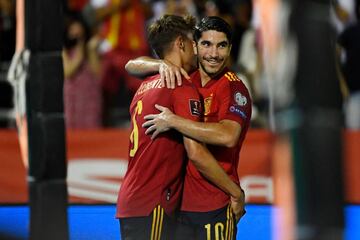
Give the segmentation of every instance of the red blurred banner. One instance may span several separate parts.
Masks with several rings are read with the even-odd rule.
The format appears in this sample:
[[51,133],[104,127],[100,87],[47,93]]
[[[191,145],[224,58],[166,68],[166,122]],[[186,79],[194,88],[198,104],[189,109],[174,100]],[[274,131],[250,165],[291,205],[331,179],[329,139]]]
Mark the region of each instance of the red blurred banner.
[[[115,202],[118,190],[127,167],[127,155],[129,131],[121,129],[67,131],[68,185],[70,202],[92,203]],[[274,188],[279,186],[274,186],[274,177],[272,173],[272,160],[275,138],[270,132],[263,130],[250,130],[245,141],[240,157],[239,174],[242,187],[246,190],[248,203],[274,203]],[[0,130],[0,203],[22,203],[27,202],[26,170],[22,163],[17,135],[14,130]],[[344,167],[346,198],[347,203],[360,204],[360,189],[356,186],[360,186],[360,150],[359,146],[360,138],[360,132],[344,132]]]

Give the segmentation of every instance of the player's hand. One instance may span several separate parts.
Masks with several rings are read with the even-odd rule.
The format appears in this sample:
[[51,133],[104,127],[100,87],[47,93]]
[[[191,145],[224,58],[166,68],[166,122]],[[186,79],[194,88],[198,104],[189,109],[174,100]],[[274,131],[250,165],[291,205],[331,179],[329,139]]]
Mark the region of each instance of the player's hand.
[[237,222],[244,216],[246,212],[245,207],[245,196],[243,191],[242,194],[239,199],[237,198],[231,197],[231,207],[234,215]]
[[163,60],[159,67],[159,72],[161,79],[161,81],[162,85],[168,87],[166,88],[174,89],[177,82],[177,86],[181,86],[182,82],[182,77],[185,77],[186,79],[190,79],[190,78],[186,71],[182,68],[175,65],[168,61],[164,60]]
[[174,114],[167,108],[156,104],[155,107],[161,112],[158,114],[150,114],[145,116],[143,119],[148,120],[141,126],[148,129],[145,132],[146,136],[147,135],[152,133],[151,139],[155,139],[157,135],[170,129],[170,126],[171,118]]

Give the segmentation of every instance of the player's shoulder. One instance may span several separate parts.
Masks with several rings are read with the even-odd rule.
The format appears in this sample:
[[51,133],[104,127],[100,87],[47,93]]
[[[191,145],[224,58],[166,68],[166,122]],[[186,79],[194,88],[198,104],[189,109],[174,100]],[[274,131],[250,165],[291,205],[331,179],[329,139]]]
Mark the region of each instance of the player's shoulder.
[[184,79],[183,78],[182,85],[180,86],[178,86],[174,88],[173,95],[174,97],[189,98],[196,98],[196,99],[200,98],[200,95],[197,88],[196,87],[191,81]]
[[235,84],[242,83],[242,81],[238,75],[234,72],[228,69],[226,69],[223,73],[222,77],[220,78],[222,79],[224,84]]
[[244,91],[249,91],[244,83],[244,80],[239,75],[234,72],[230,70],[227,70],[226,72],[225,70],[221,78],[221,84],[225,87],[232,89],[236,88],[237,89],[241,89]]
[[183,77],[181,86],[176,86],[178,87],[174,88],[182,91],[185,91],[190,89],[198,91],[197,90],[197,89],[194,83],[193,83],[189,80],[184,78]]

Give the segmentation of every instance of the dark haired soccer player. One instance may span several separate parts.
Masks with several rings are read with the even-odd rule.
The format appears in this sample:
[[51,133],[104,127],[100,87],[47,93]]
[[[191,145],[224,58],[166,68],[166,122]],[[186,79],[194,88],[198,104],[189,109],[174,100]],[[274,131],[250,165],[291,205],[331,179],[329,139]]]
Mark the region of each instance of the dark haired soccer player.
[[[168,89],[162,85],[159,73],[146,79],[137,91],[130,106],[132,131],[130,136],[129,157],[128,169],[119,192],[116,217],[120,219],[120,227],[122,239],[174,239],[173,223],[172,218],[180,203],[182,190],[186,153],[195,167],[203,174],[226,192],[239,200],[242,195],[240,188],[227,175],[207,149],[201,144],[183,136],[177,131],[171,130],[163,134],[154,140],[145,134],[145,129],[140,126],[144,123],[144,116],[155,111],[155,103],[161,104],[180,116],[195,121],[199,120],[201,112],[199,94],[191,83],[184,81],[183,86],[175,89]],[[165,15],[154,23],[149,29],[149,42],[158,56],[175,65],[183,68],[189,72],[194,67],[194,55],[192,45],[192,33],[195,22],[194,18]]]
[[[251,113],[251,101],[248,90],[240,79],[226,67],[226,62],[230,54],[232,33],[230,26],[222,19],[218,17],[204,17],[195,29],[194,36],[195,45],[194,49],[197,56],[199,69],[191,75],[191,81],[197,86],[202,98],[204,109],[204,122],[195,122],[172,113],[169,109],[161,106],[155,106],[162,112],[145,117],[150,120],[142,126],[148,127],[147,133],[153,132],[153,138],[166,129],[175,129],[187,136],[208,144],[207,146],[231,179],[239,185],[239,180],[237,170],[240,150],[250,123]],[[244,213],[243,207],[244,203],[237,205],[232,202],[232,210],[229,204],[231,196],[212,184],[195,168],[193,163],[189,162],[186,173],[181,210],[181,221],[196,228],[190,231],[186,228],[180,228],[178,235],[179,239],[189,238],[202,239],[236,239],[236,222]],[[236,219],[232,216],[233,212],[237,214]],[[146,70],[144,61],[140,60]],[[132,64],[137,63],[134,59]],[[139,72],[140,68],[135,70]],[[150,63],[154,65],[154,61]]]

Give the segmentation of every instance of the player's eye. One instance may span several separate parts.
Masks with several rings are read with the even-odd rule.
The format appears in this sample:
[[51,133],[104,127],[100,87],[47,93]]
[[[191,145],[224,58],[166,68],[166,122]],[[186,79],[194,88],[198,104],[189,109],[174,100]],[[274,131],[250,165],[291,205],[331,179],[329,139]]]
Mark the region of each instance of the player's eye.
[[209,41],[203,41],[202,40],[201,45],[205,47],[209,47],[211,45]]
[[224,48],[228,47],[228,43],[227,42],[223,42],[219,44],[219,48]]

